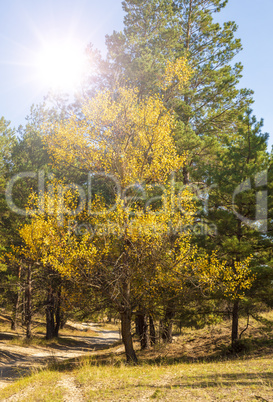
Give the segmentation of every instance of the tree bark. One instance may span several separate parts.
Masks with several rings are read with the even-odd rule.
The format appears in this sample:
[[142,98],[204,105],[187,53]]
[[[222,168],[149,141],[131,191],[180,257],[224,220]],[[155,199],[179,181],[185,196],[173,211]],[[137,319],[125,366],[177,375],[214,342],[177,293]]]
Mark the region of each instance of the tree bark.
[[138,337],[139,336],[141,335],[140,326],[140,315],[138,312],[135,317],[135,333]]
[[64,313],[63,310],[60,312],[60,329],[63,329],[67,321],[67,318]]
[[238,329],[239,311],[239,300],[235,300],[233,305],[232,318],[232,345],[234,345],[238,339]]
[[14,332],[17,328],[18,314],[20,302],[20,296],[21,298],[20,289],[19,287],[17,294],[16,301],[14,307],[14,309],[11,320],[11,330],[14,330]]
[[58,290],[56,298],[57,298],[56,302],[55,319],[54,336],[55,337],[57,338],[59,334],[59,330],[61,325],[61,292],[62,291]]
[[167,306],[164,319],[162,325],[162,338],[164,342],[168,343],[172,343],[172,335],[173,319],[175,315],[175,309],[173,303],[171,303]]
[[32,337],[31,327],[32,321],[32,306],[31,302],[32,294],[32,284],[31,271],[31,267],[32,266],[28,265],[27,278],[26,291],[25,289],[26,304],[25,308],[26,308],[25,312],[26,328],[26,336],[28,339]]
[[16,302],[15,302],[13,314],[11,320],[11,330],[16,330],[17,328],[18,315],[20,303],[21,293],[21,265],[19,265],[18,274],[18,287],[16,299]]
[[22,289],[22,305],[21,316],[21,320],[22,326],[25,326],[26,324],[26,284],[24,284],[24,287]]
[[48,290],[47,302],[46,307],[46,339],[52,339],[56,337],[58,337],[60,326],[61,328],[61,295],[60,290],[54,294],[54,293],[51,287]]
[[150,345],[149,328],[147,320],[147,315],[143,314],[139,314],[138,316],[139,324],[139,334],[140,338],[141,350],[149,349]]
[[133,346],[133,344],[131,332],[131,313],[129,309],[127,309],[121,313],[121,324],[122,340],[124,344],[125,348],[126,358],[128,363],[137,363],[137,359]]
[[46,311],[46,339],[49,339],[47,340],[54,338],[55,321],[54,318],[54,298],[51,286],[48,290],[47,300]]
[[130,300],[130,283],[129,279],[125,276],[122,286],[123,293],[122,302],[120,306],[121,324],[121,328],[122,340],[125,347],[126,358],[128,363],[137,363],[137,358],[133,347],[133,343],[131,331],[131,322],[132,310]]
[[150,334],[150,339],[151,345],[155,345],[156,343],[156,335],[154,323],[152,316],[150,314],[149,318]]
[[190,178],[188,169],[185,165],[182,170],[183,172],[183,183],[184,185],[188,185],[190,182]]

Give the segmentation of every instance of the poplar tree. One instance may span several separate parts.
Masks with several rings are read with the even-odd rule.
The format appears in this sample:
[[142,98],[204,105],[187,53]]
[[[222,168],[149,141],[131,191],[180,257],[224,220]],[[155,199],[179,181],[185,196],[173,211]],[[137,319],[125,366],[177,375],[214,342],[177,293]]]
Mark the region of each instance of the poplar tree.
[[[240,89],[238,85],[243,71],[242,64],[233,60],[242,49],[241,40],[236,38],[237,24],[231,20],[222,24],[215,22],[215,18],[227,4],[229,0],[152,0],[148,2],[141,0],[124,0],[122,4],[125,12],[124,31],[119,33],[115,32],[107,38],[108,52],[108,68],[105,72],[112,84],[119,80],[140,87],[140,95],[161,91],[166,107],[175,111],[177,124],[175,131],[176,147],[179,153],[187,152],[187,158],[183,168],[177,178],[187,185],[195,185],[203,187],[218,184],[214,172],[222,158],[232,169],[232,163],[236,164],[235,158],[239,158],[239,163],[244,164],[246,160],[232,148],[232,156],[225,152],[233,143],[234,135],[247,126],[246,117],[243,124],[238,124],[238,116],[243,114],[252,102],[252,90]],[[182,57],[186,58],[191,74],[187,85],[182,88],[169,88],[166,92],[159,88],[163,70],[169,61],[173,62]],[[219,225],[224,228],[235,216],[226,216],[224,211],[220,209],[219,213],[225,215],[218,221],[208,216],[208,223],[213,223],[215,227]],[[234,301],[233,340],[238,337],[238,302]],[[255,242],[256,235],[253,231],[247,235]],[[212,249],[215,249],[216,241],[213,237]],[[224,168],[225,179],[229,180],[227,172]],[[248,255],[244,252],[239,260]],[[221,243],[221,235],[217,238]],[[221,195],[226,192],[226,187]]]

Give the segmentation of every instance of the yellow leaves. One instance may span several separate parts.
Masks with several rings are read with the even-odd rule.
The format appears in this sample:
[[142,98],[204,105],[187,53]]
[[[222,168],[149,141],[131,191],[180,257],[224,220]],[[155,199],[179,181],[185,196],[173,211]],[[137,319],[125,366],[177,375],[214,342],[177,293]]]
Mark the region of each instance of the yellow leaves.
[[114,99],[110,92],[100,94],[86,105],[83,109],[88,126],[90,137],[89,147],[100,162],[102,170],[114,174],[124,187],[137,181],[150,180],[164,181],[171,171],[181,168],[183,161],[177,155],[172,134],[174,123],[172,115],[165,109],[162,101],[157,97],[152,97],[139,101],[137,91],[131,89],[119,88]]
[[[137,89],[121,87],[112,91],[107,90],[99,92],[95,97],[85,103],[82,108],[83,119],[79,120],[75,115],[46,129],[48,133],[45,137],[50,152],[57,166],[73,166],[89,172],[101,171],[114,175],[123,188],[137,182],[151,181],[165,183],[171,172],[179,170],[185,162],[185,157],[177,154],[173,136],[175,122],[173,113],[165,108],[163,98],[159,95],[140,97]],[[180,89],[185,85],[191,74],[185,58],[180,58],[172,62],[167,62],[166,70],[162,87],[166,89],[171,85],[176,84]]]
[[20,231],[20,235],[24,241],[26,247],[25,250],[27,250],[29,255],[30,256],[38,258],[43,254],[42,249],[49,245],[54,238],[54,234],[51,227],[50,223],[41,218],[37,217],[37,218],[33,220],[31,224],[27,224],[22,227]]
[[251,260],[253,256],[251,256],[241,261],[236,261],[231,265],[226,265],[223,274],[224,293],[226,297],[230,298],[234,300],[245,297],[245,291],[251,288],[256,277],[251,270],[250,265]]
[[218,258],[216,252],[214,252],[210,255],[205,254],[201,255],[198,255],[198,251],[196,248],[196,255],[194,263],[194,274],[196,278],[197,278],[203,289],[203,291],[209,291],[209,292],[217,290],[219,287],[219,280],[221,273],[225,268],[225,262],[221,262]]
[[83,106],[82,110],[84,117],[80,122],[74,117],[52,127],[51,133],[45,139],[57,165],[62,164],[67,164],[80,167],[90,172],[99,171],[114,174],[123,187],[133,183],[151,180],[160,182],[164,182],[172,171],[180,169],[183,165],[185,158],[177,155],[173,135],[175,123],[172,113],[165,108],[162,99],[158,96],[151,96],[140,100],[137,89],[119,88],[113,93],[109,91],[100,92]]
[[214,292],[220,291],[226,298],[233,300],[244,298],[246,291],[252,287],[255,277],[250,268],[251,256],[239,262],[235,262],[231,265],[224,261],[219,260],[215,251],[210,255],[198,255],[198,251],[197,248],[190,270],[192,273],[192,277],[201,287],[205,291]]
[[192,74],[192,71],[189,66],[186,58],[184,57],[180,57],[173,62],[168,60],[163,81],[161,84],[161,89],[166,90],[171,86],[177,86],[177,87],[180,91],[184,89],[188,82]]
[[[97,196],[89,203],[90,211],[82,211],[79,218],[93,230],[80,233],[73,232],[69,218],[64,214],[61,226],[58,217],[58,210],[48,216],[37,216],[33,218],[31,223],[23,227],[20,232],[25,245],[20,249],[25,255],[52,267],[68,278],[75,279],[95,275],[98,271],[111,278],[116,269],[120,272],[124,269],[130,280],[135,297],[141,295],[149,299],[163,296],[166,288],[174,294],[180,294],[189,284],[201,289],[205,292],[220,292],[223,296],[233,300],[243,298],[255,279],[249,268],[251,257],[240,262],[235,262],[231,265],[218,259],[216,252],[211,255],[200,255],[199,250],[191,245],[191,235],[187,227],[194,224],[194,205],[188,188],[179,190],[170,185],[162,193],[162,203],[157,207],[150,205],[144,209],[142,203],[131,202],[117,195],[115,202],[115,208],[108,208],[103,199]],[[66,200],[72,207],[75,200],[73,194],[68,191]],[[55,200],[46,194],[45,199],[46,203],[56,204]]]

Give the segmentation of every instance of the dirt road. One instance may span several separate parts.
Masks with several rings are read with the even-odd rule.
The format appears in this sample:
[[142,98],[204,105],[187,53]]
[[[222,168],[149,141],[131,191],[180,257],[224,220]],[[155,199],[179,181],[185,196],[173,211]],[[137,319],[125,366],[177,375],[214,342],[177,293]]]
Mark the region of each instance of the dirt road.
[[[37,345],[27,346],[21,346],[8,342],[14,338],[14,334],[8,333],[0,333],[0,389],[24,375],[34,370],[42,367],[51,361],[62,361],[66,359],[73,358],[88,354],[107,347],[115,342],[120,340],[120,335],[118,331],[114,331],[101,329],[95,324],[77,324],[69,323],[70,326],[74,325],[76,335],[65,336],[71,340],[71,344],[66,345],[52,342],[50,347]],[[88,336],[88,328],[96,332],[98,336]]]

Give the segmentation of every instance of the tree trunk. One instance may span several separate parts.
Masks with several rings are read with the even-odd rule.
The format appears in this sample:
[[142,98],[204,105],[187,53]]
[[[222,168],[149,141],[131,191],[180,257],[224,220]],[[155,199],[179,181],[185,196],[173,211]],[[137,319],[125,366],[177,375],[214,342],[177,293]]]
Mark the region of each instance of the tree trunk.
[[18,288],[16,300],[13,313],[11,320],[11,330],[16,330],[17,328],[17,324],[19,308],[20,304],[21,292],[21,265],[19,265],[18,274]]
[[24,288],[22,290],[22,305],[21,316],[21,320],[22,326],[25,326],[26,324],[26,286],[24,283]]
[[54,309],[54,298],[51,286],[48,290],[47,302],[46,309],[46,339],[49,339],[47,340],[54,338],[55,334],[55,328]]
[[51,339],[57,337],[58,337],[62,321],[61,304],[61,292],[59,289],[54,295],[54,293],[51,286],[48,290],[48,293],[46,307],[46,339]]
[[125,348],[126,358],[128,363],[137,363],[137,359],[133,346],[133,344],[131,332],[131,312],[127,309],[121,313],[121,324],[122,340],[124,344]]
[[130,283],[128,279],[124,277],[123,287],[122,285],[123,291],[123,299],[120,311],[121,319],[121,328],[122,340],[125,347],[126,358],[128,363],[137,363],[137,358],[134,350],[133,345],[131,330],[131,319],[132,311],[130,301]]
[[64,313],[63,310],[61,310],[60,315],[60,329],[63,329],[67,321],[67,318]]
[[32,334],[31,332],[32,316],[32,307],[31,303],[32,291],[32,287],[31,270],[31,266],[29,265],[28,264],[27,281],[25,293],[26,301],[25,309],[26,331],[26,336],[28,339],[31,338]]
[[188,185],[190,181],[189,172],[186,166],[184,166],[182,170],[183,174],[183,183],[184,185]]
[[55,318],[54,336],[55,337],[57,338],[59,334],[59,330],[61,325],[61,292],[62,291],[58,290],[57,295],[56,305]]
[[232,318],[232,345],[234,345],[238,339],[238,329],[239,311],[239,300],[235,300],[233,305]]
[[147,316],[144,314],[140,314],[138,315],[139,325],[139,334],[140,338],[141,350],[149,349],[150,345],[149,330],[149,328],[147,320]]
[[141,335],[140,326],[140,315],[138,312],[135,317],[135,333],[138,337],[139,336]]
[[164,342],[168,343],[172,343],[172,333],[173,319],[175,315],[174,303],[171,303],[167,306],[164,319],[162,326],[162,338]]
[[155,345],[156,343],[156,335],[154,323],[152,316],[149,316],[149,320],[150,332],[150,339],[151,345]]
[[20,289],[19,287],[17,294],[16,301],[14,307],[14,309],[11,320],[11,330],[14,330],[14,332],[17,328],[18,314],[20,302],[20,296],[21,298]]

